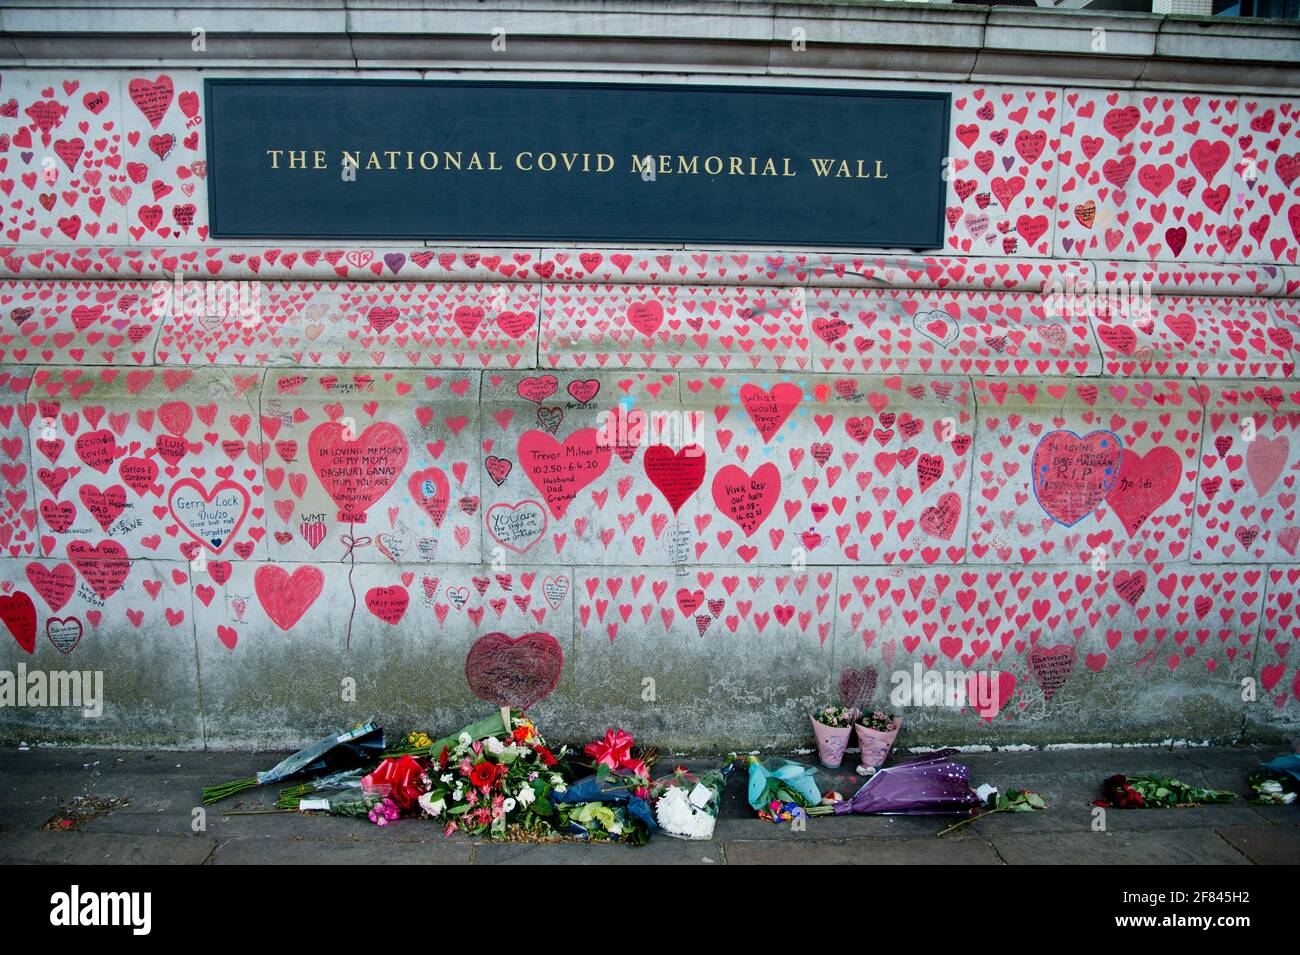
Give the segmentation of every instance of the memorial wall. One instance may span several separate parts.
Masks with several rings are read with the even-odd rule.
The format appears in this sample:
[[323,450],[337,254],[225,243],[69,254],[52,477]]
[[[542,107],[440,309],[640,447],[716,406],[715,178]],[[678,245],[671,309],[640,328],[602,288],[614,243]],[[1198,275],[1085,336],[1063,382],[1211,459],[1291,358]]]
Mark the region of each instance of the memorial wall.
[[645,75],[549,89],[365,70],[24,66],[0,68],[0,670],[103,671],[103,714],[56,706],[0,708],[0,736],[18,740],[220,747],[300,743],[343,721],[375,716],[396,726],[461,726],[506,686],[545,722],[587,739],[611,725],[693,751],[805,743],[812,709],[843,698],[906,709],[911,743],[1028,744],[1284,738],[1300,725],[1300,382],[1300,96],[1218,91],[1186,79],[1160,87],[909,79]]

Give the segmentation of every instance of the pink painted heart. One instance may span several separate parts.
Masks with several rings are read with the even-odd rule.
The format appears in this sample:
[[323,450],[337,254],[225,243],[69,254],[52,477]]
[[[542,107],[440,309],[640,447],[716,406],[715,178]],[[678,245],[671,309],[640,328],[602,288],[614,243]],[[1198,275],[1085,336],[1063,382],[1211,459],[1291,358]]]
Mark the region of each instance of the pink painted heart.
[[396,481],[406,463],[409,450],[405,433],[396,425],[386,422],[372,424],[355,437],[343,422],[330,421],[320,425],[312,431],[307,445],[312,467],[321,483],[338,508],[338,521],[345,523],[366,523],[366,510],[386,494]]
[[450,493],[448,481],[442,469],[434,467],[412,473],[409,479],[408,486],[412,498],[432,520],[436,528],[440,528],[447,513]]
[[638,332],[647,337],[653,335],[662,324],[664,316],[662,304],[657,301],[635,302],[628,306],[626,316],[628,321]]
[[773,463],[765,463],[750,474],[737,465],[726,465],[716,473],[712,486],[713,498],[721,513],[740,526],[748,538],[766,521],[780,497],[781,485],[780,473]]
[[1037,646],[1032,649],[1028,656],[1029,667],[1034,680],[1042,690],[1046,700],[1050,701],[1056,693],[1067,681],[1075,665],[1076,653],[1074,646],[1067,644],[1061,644],[1048,648]]
[[324,574],[319,568],[309,565],[300,566],[291,574],[278,565],[268,564],[257,568],[254,579],[255,591],[263,608],[273,623],[282,630],[289,632],[319,597],[324,587]]
[[769,391],[753,384],[743,385],[740,390],[740,400],[766,444],[789,417],[803,397],[802,391],[798,386],[783,382],[775,385]]
[[598,432],[591,427],[574,431],[561,443],[545,431],[533,430],[522,433],[517,442],[517,455],[521,468],[543,497],[552,515],[562,519],[578,492],[601,476],[608,467],[612,449],[599,439]]
[[116,541],[106,540],[94,546],[87,541],[77,540],[67,545],[67,557],[86,582],[105,601],[120,590],[131,570],[131,563],[123,546]]
[[1177,451],[1161,446],[1152,449],[1143,457],[1131,448],[1123,452],[1118,477],[1105,500],[1119,517],[1130,537],[1134,536],[1143,523],[1176,492],[1182,476],[1181,463]]
[[940,496],[935,505],[923,509],[919,522],[921,529],[931,536],[946,541],[951,539],[960,519],[962,506],[960,496],[954,492],[948,492]]
[[394,626],[401,621],[409,604],[409,592],[401,585],[372,587],[365,593],[365,604],[370,613],[382,621]]
[[1246,455],[1247,472],[1258,495],[1262,497],[1270,489],[1280,476],[1287,462],[1290,448],[1289,436],[1281,435],[1271,439],[1257,434],[1249,446]]
[[1067,430],[1049,432],[1041,439],[1032,456],[1033,487],[1038,502],[1052,519],[1066,526],[1072,526],[1094,512],[1106,497],[1118,478],[1122,447],[1118,437],[1110,431],[1098,430],[1082,436]]
[[232,481],[224,479],[208,491],[194,478],[182,478],[173,485],[168,498],[168,510],[188,536],[214,554],[220,554],[239,531],[249,510],[250,498],[247,489]]
[[1015,692],[1017,678],[1011,673],[992,670],[968,674],[967,680],[967,700],[972,709],[985,720],[990,720],[997,715]]

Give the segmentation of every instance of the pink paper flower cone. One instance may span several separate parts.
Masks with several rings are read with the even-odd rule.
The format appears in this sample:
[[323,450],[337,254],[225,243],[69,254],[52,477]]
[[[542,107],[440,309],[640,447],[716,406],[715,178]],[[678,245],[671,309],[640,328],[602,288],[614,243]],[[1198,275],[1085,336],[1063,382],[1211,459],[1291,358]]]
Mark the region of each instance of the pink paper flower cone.
[[885,732],[877,731],[856,723],[854,727],[860,747],[860,766],[878,769],[886,760],[891,750],[901,726],[901,717],[895,717],[890,730]]
[[852,731],[852,727],[834,727],[825,725],[814,718],[810,717],[817,742],[820,763],[827,768],[838,768],[841,764]]

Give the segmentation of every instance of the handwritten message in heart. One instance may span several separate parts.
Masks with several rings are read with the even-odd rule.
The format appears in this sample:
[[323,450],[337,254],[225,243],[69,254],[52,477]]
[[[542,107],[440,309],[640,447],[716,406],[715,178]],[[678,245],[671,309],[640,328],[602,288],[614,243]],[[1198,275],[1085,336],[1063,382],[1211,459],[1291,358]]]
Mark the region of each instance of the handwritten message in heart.
[[308,449],[311,465],[321,483],[338,508],[338,521],[350,523],[365,523],[368,508],[385,495],[396,481],[406,463],[409,449],[405,434],[394,424],[383,422],[372,424],[355,437],[344,423],[330,421],[317,426],[309,436]]
[[535,430],[525,432],[518,438],[517,449],[520,466],[543,497],[552,515],[561,519],[579,492],[602,475],[610,464],[611,448],[599,440],[598,432],[591,427],[574,431],[561,443],[545,431]]
[[1093,512],[1103,502],[1118,478],[1123,451],[1120,439],[1110,431],[1098,430],[1082,436],[1067,430],[1051,431],[1040,440],[1032,455],[1033,489],[1039,503],[1052,519],[1066,526],[1072,526]]
[[248,491],[242,486],[230,480],[221,481],[210,490],[206,490],[197,480],[186,478],[178,481],[173,485],[168,501],[169,511],[185,533],[213,554],[220,554],[236,535],[248,512],[250,503]]

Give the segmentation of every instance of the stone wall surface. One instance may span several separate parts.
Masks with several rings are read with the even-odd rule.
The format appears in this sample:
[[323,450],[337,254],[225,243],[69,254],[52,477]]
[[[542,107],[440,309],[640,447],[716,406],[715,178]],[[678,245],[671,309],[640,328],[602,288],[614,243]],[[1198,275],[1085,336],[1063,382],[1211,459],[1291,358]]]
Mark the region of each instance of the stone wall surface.
[[[13,738],[191,746],[285,746],[372,713],[395,727],[458,726],[507,682],[565,735],[580,739],[618,723],[665,746],[698,749],[806,743],[808,711],[848,690],[886,706],[893,673],[934,671],[995,689],[986,707],[909,709],[912,742],[1028,743],[1279,737],[1299,728],[1300,460],[1300,97],[1056,86],[869,81],[953,92],[946,244],[936,252],[457,247],[296,242],[225,243],[208,236],[202,77],[259,70],[0,69],[0,622],[0,668],[103,670],[107,704],[97,721],[57,708],[0,709],[0,735]],[[159,293],[218,287],[256,291],[256,304],[233,315],[165,308]],[[1139,286],[1150,312],[1135,319],[1102,297],[1061,296],[1081,283]]]

